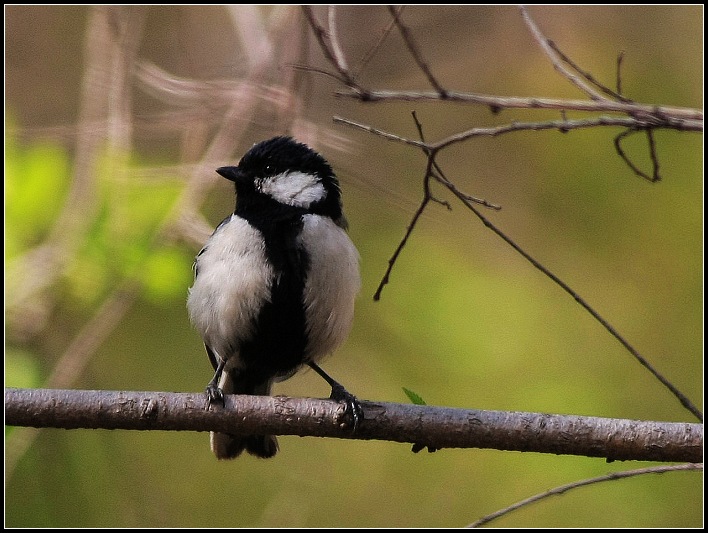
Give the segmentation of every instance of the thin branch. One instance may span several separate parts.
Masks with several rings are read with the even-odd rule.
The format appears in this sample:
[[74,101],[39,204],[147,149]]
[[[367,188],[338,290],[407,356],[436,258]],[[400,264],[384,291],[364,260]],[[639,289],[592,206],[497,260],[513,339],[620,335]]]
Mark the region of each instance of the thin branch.
[[302,6],[302,10],[311,27],[323,53],[330,64],[331,63],[339,72],[341,76],[330,75],[335,77],[346,85],[350,85],[353,80],[348,79],[347,75],[341,70],[341,66],[338,63],[329,41],[326,30],[318,23],[310,6]]
[[[605,99],[598,101],[537,97],[513,97],[451,91],[447,91],[444,101],[436,92],[411,91],[367,90],[365,102],[370,103],[405,101],[464,103],[482,105],[497,109],[546,109],[597,112],[614,112],[632,115],[637,115],[657,126],[687,131],[703,131],[703,113],[700,109],[629,102],[621,102]],[[337,91],[336,96],[362,99],[358,92],[344,91]]]
[[622,87],[621,68],[623,63],[624,55],[624,51],[620,51],[617,58],[616,63],[616,92],[621,95],[623,91],[622,92]]
[[430,148],[426,143],[405,138],[398,135],[375,128],[371,126],[356,122],[346,118],[338,116],[333,116],[333,122],[350,126],[382,137],[388,140],[405,144],[425,150]]
[[668,472],[687,471],[703,471],[703,463],[689,463],[686,464],[650,467],[620,472],[612,472],[602,476],[578,481],[557,487],[545,492],[520,501],[510,506],[483,517],[466,527],[472,528],[479,527],[520,508],[548,497],[550,496],[562,494],[570,490],[596,483],[621,479],[642,475],[651,474],[660,474]]
[[[521,6],[521,12],[525,22],[558,71],[589,95],[593,101],[523,98],[512,98],[449,92],[442,89],[434,78],[430,81],[436,87],[437,93],[378,91],[366,91],[366,101],[389,100],[435,100],[462,101],[487,105],[495,112],[508,107],[558,109],[562,111],[562,120],[530,123],[515,123],[489,128],[475,128],[453,135],[434,144],[414,141],[339,117],[334,117],[335,121],[365,130],[391,140],[415,146],[423,151],[428,159],[428,167],[425,174],[426,188],[436,152],[449,145],[482,135],[493,136],[515,131],[553,129],[566,133],[572,129],[602,126],[619,126],[632,130],[647,130],[651,157],[654,167],[654,177],[649,179],[653,181],[660,179],[658,160],[652,130],[656,127],[671,128],[684,131],[703,131],[703,114],[701,110],[638,104],[627,100],[618,93],[611,95],[621,101],[608,99],[597,92],[587,81],[606,89],[559,51],[555,45],[543,35],[530,17],[526,8]],[[702,422],[702,414],[694,404],[655,369],[618,331],[571,288],[522,249],[478,211],[468,197],[461,194],[435,165],[440,175],[434,178],[444,184],[450,184],[450,190],[487,226],[532,264],[570,295],[613,336],[647,369],[678,398],[682,405]],[[608,111],[625,113],[627,117],[599,117],[583,120],[566,120],[565,111],[570,109],[586,111]],[[412,224],[391,260],[385,277],[376,293],[375,300],[380,296],[380,290],[387,280],[393,263],[429,200],[424,199],[414,217]],[[631,168],[639,172],[623,153],[619,141],[629,133],[624,131],[615,141],[618,152]],[[391,11],[405,38],[407,29],[400,22],[400,18]],[[579,72],[584,79],[579,78],[565,68],[564,62]],[[414,44],[409,46],[414,57],[421,59]],[[618,60],[618,89],[622,87],[619,77],[620,56]],[[353,95],[345,93],[338,93],[347,96]]]
[[452,135],[437,142],[429,144],[399,136],[343,117],[335,116],[333,122],[343,124],[386,138],[386,139],[422,149],[437,151],[456,143],[462,142],[474,137],[493,137],[513,132],[526,131],[557,130],[565,134],[571,130],[599,127],[648,128],[648,124],[638,119],[630,117],[619,117],[603,116],[586,119],[572,120],[555,120],[540,122],[516,122],[492,127],[474,128]]
[[[374,301],[379,301],[384,287],[389,283],[391,272],[399,256],[406,244],[412,232],[432,197],[426,193],[423,198],[420,204],[416,210],[410,222],[402,239],[391,257],[388,261],[388,266],[373,296]],[[428,179],[423,180],[427,183]]]
[[[487,106],[496,111],[509,108],[570,110],[600,112],[616,112],[631,115],[640,114],[643,119],[657,126],[687,131],[703,131],[703,111],[698,109],[635,103],[621,96],[621,85],[618,78],[618,92],[614,95],[618,100],[607,99],[597,92],[589,85],[563,67],[563,61],[568,61],[573,67],[596,83],[594,79],[564,55],[560,59],[556,53],[557,47],[551,47],[530,18],[525,8],[521,7],[522,15],[537,39],[540,39],[552,60],[570,79],[579,80],[578,84],[584,87],[584,92],[592,94],[592,100],[579,100],[532,97],[508,97],[451,91],[443,88],[429,70],[407,28],[401,21],[400,13],[391,7],[389,9],[413,56],[435,89],[435,92],[415,91],[395,91],[373,90],[364,88],[356,82],[346,66],[338,62],[326,31],[317,22],[310,8],[305,6],[303,10],[327,59],[339,72],[339,76],[328,73],[350,87],[350,91],[337,91],[337,96],[352,97],[368,102],[397,101],[424,101],[429,100],[479,104]],[[618,60],[618,76],[622,55]]]
[[524,250],[490,221],[470,202],[463,198],[458,196],[463,202],[482,222],[488,228],[501,238],[523,257],[568,294],[611,334],[635,359],[653,375],[678,399],[680,403],[694,415],[698,420],[703,421],[703,416],[700,410],[676,387],[665,377],[632,345],[623,336],[582,297],[567,284]]
[[574,85],[584,92],[593,100],[602,100],[606,99],[596,91],[592,85],[585,82],[585,80],[577,76],[565,67],[562,60],[555,51],[551,41],[544,36],[530,16],[525,6],[519,6],[521,13],[523,19],[536,41],[554,66],[555,70],[567,79]]
[[455,134],[430,145],[431,149],[438,150],[459,142],[465,141],[471,138],[482,136],[493,137],[512,132],[525,131],[557,130],[562,133],[567,133],[572,130],[601,127],[615,127],[619,126],[633,128],[648,128],[648,125],[639,119],[632,117],[622,117],[601,116],[587,119],[571,120],[564,119],[541,122],[515,122],[498,126],[485,128],[475,128]]
[[659,171],[659,164],[653,129],[649,128],[646,131],[649,149],[649,154],[652,161],[653,169],[653,175],[651,181],[654,182],[661,180],[661,177]]
[[[608,96],[624,102],[633,102],[621,94],[621,66],[623,58],[623,53],[620,53],[617,60],[617,74],[616,79],[618,91],[616,92],[598,81],[588,72],[584,70],[569,58],[565,53],[561,51],[553,41],[546,39],[547,44],[557,55],[560,59],[566,63],[588,81]],[[620,141],[626,136],[635,132],[637,130],[629,130],[620,134],[615,138],[614,142],[616,150],[625,163],[638,175],[653,183],[660,181],[659,166],[653,134],[651,128],[646,128],[648,140],[650,155],[653,165],[653,176],[649,176],[634,165],[621,148]]]
[[312,67],[308,65],[303,65],[293,64],[288,66],[293,67],[291,68],[305,72],[311,72],[324,75],[342,83],[346,83],[341,77],[341,76],[332,72],[316,67]]
[[[449,181],[441,175],[434,173],[433,175],[436,180],[444,185],[458,197],[494,210],[498,211],[502,209],[501,205],[494,204],[484,199],[475,197],[457,189],[453,182]],[[437,162],[434,167],[437,169]]]
[[348,73],[352,80],[354,79],[347,64],[345,55],[339,41],[336,20],[336,14],[337,6],[333,5],[328,5],[328,12],[329,41],[331,45],[331,49],[337,65],[341,68],[342,72]]
[[637,129],[629,129],[617,135],[614,139],[614,144],[616,151],[620,157],[635,174],[653,183],[662,180],[659,171],[659,165],[653,133],[650,127],[645,130],[648,138],[649,151],[653,169],[652,176],[650,176],[637,167],[628,157],[621,146],[621,141],[625,138],[641,131]]
[[[379,301],[384,287],[389,283],[392,270],[408,240],[429,202],[433,201],[445,206],[450,210],[452,209],[448,202],[439,200],[432,195],[430,188],[430,179],[432,178],[439,182],[442,179],[431,170],[435,164],[434,158],[435,156],[434,152],[423,149],[427,156],[428,160],[424,177],[423,182],[424,195],[422,200],[406,230],[405,234],[388,262],[387,268],[373,296],[374,301]],[[467,195],[463,195],[469,200],[494,209],[501,209],[501,207],[480,199]],[[424,136],[421,122],[418,119],[416,112],[413,110],[412,115],[422,143],[424,143]]]
[[548,40],[548,44],[559,57],[573,69],[589,82],[596,87],[602,92],[611,97],[624,102],[631,102],[631,100],[625,97],[618,92],[614,91],[597,80],[596,80],[592,74],[584,70],[567,56],[565,53],[560,50],[554,41]]
[[[358,75],[369,62],[382,46],[384,42],[391,32],[395,25],[396,18],[392,18],[390,22],[383,30],[378,40],[361,59],[355,69],[355,75]],[[405,6],[400,6],[396,7],[399,17]]]
[[[429,178],[432,177],[437,181],[444,184],[449,188],[454,186],[453,184],[442,177],[441,174],[437,174],[433,172],[431,166],[439,171],[439,168],[434,159],[437,151],[426,151],[431,165],[428,166],[428,174],[426,174],[425,190],[428,195],[429,193]],[[496,210],[501,210],[501,206],[491,203],[487,201],[462,192],[455,188],[458,193],[469,201]],[[416,112],[413,110],[412,115],[418,131],[421,142],[425,142],[422,124],[419,120]],[[445,203],[450,211],[452,208],[446,201]]]
[[312,436],[364,440],[383,440],[421,445],[436,448],[481,448],[585,456],[619,460],[698,462],[702,460],[703,428],[702,424],[628,420],[578,416],[435,407],[422,405],[361,401],[363,417],[355,433],[342,421],[347,415],[346,406],[328,399],[226,395],[224,407],[208,405],[205,393],[188,393],[27,389],[7,388],[5,392],[5,421],[7,425],[36,427],[181,431],[214,431],[245,435],[261,434]]
[[359,98],[365,98],[366,90],[362,89],[353,76],[344,62],[340,62],[338,55],[341,55],[343,61],[343,55],[338,44],[334,44],[330,34],[318,23],[310,6],[302,6],[302,10],[305,15],[326,58],[335,68],[339,74],[340,81],[346,85],[357,94]]
[[388,6],[389,11],[393,18],[410,52],[420,69],[424,73],[432,87],[434,88],[440,98],[445,99],[447,92],[440,84],[432,73],[429,67],[423,58],[421,53],[409,29],[402,21],[400,15],[400,11],[396,10],[394,6]]
[[[486,227],[490,229],[536,268],[555,283],[568,294],[610,333],[634,358],[660,381],[679,401],[686,408],[699,420],[703,421],[703,416],[700,410],[644,357],[604,318],[583,298],[567,284],[524,250],[480,212],[469,199],[453,186],[448,188],[475,214]],[[493,128],[476,128],[453,136],[434,144],[428,144],[407,139],[391,134],[383,134],[385,138],[418,147],[423,150],[429,160],[428,165],[432,164],[429,158],[439,150],[454,143],[479,135],[497,135],[511,131],[517,131],[525,129],[558,129],[562,131],[577,126],[577,122],[590,123],[592,119],[588,121],[552,121],[545,123],[528,123],[514,124]],[[335,117],[335,122],[349,125],[375,134],[381,131],[346,119]],[[440,169],[436,166],[437,171],[442,179],[443,184],[451,183],[444,175]],[[608,118],[610,123],[615,121],[612,117],[598,117],[602,119]],[[634,119],[620,119],[633,121]],[[380,296],[380,290],[376,294]]]

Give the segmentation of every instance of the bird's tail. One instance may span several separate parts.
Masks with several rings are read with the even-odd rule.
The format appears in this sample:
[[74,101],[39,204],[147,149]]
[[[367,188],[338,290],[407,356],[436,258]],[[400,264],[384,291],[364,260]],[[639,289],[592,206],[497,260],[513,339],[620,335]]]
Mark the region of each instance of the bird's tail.
[[[230,434],[210,432],[210,439],[211,448],[217,459],[233,459],[237,457],[245,450],[250,454],[262,458],[271,458],[278,452],[278,443],[276,437],[272,435],[256,435],[238,436]],[[230,372],[223,372],[219,386],[224,394],[270,395],[271,381],[256,386],[240,382],[236,382]]]

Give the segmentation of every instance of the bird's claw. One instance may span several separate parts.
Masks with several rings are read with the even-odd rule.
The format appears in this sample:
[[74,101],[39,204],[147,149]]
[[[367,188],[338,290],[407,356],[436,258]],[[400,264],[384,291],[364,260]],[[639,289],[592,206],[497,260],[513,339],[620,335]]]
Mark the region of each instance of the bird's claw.
[[206,391],[207,405],[207,409],[214,404],[220,404],[223,408],[225,405],[225,401],[224,397],[223,392],[218,386],[210,383],[206,388],[205,393]]
[[347,391],[343,386],[337,384],[332,386],[330,398],[331,399],[345,405],[345,416],[350,419],[343,423],[344,427],[350,426],[353,433],[357,431],[360,422],[363,418],[363,410],[359,401],[356,397]]

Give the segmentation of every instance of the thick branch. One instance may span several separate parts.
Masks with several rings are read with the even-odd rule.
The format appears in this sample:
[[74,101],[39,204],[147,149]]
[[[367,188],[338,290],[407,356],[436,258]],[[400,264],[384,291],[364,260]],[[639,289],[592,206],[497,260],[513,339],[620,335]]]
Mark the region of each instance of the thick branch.
[[481,448],[604,457],[610,460],[628,460],[702,462],[703,428],[701,424],[638,421],[577,416],[461,409],[362,401],[364,417],[355,435],[343,422],[344,406],[333,401],[308,398],[245,396],[227,395],[225,407],[207,408],[205,394],[195,393],[21,389],[8,388],[5,392],[5,421],[7,425],[65,428],[200,431],[213,430],[238,434],[271,434],[383,440],[414,443],[432,448]]

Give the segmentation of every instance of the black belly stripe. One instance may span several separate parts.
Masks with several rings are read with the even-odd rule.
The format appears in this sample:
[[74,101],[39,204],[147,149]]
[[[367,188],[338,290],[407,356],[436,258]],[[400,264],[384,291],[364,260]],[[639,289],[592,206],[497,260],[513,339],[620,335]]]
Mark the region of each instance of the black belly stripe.
[[254,218],[248,221],[263,234],[265,245],[265,253],[276,274],[272,287],[270,301],[264,305],[256,319],[251,339],[241,344],[239,352],[244,366],[243,376],[256,381],[267,380],[271,378],[288,376],[304,363],[307,344],[306,321],[303,299],[305,280],[309,265],[309,257],[303,247],[298,245],[298,236],[303,228],[302,211],[293,209],[291,212],[281,213],[281,217],[268,219]]

